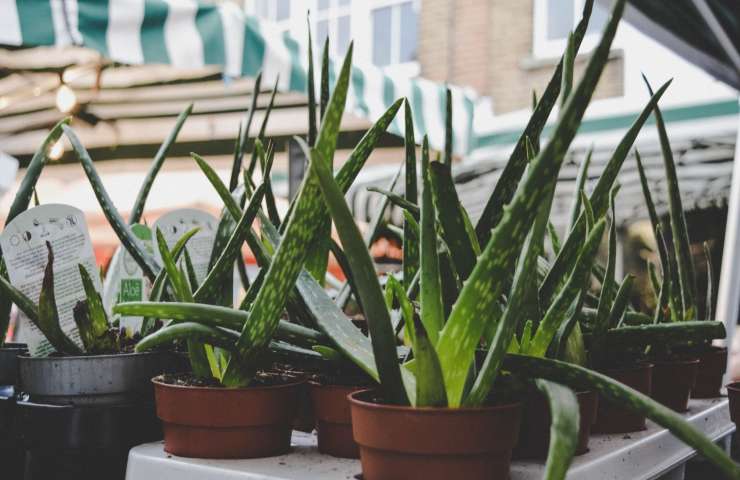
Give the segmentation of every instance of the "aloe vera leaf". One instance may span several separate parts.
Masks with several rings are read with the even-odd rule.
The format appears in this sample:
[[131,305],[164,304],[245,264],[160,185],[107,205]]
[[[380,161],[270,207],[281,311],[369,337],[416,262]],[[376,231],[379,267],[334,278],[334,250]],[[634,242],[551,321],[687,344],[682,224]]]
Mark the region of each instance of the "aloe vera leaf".
[[253,195],[248,206],[244,211],[236,225],[232,234],[213,267],[209,271],[201,286],[197,290],[194,295],[195,302],[204,303],[211,303],[218,292],[220,283],[226,278],[232,276],[232,267],[235,261],[237,261],[241,255],[241,249],[251,225],[254,220],[261,205],[265,190],[264,184],[259,186]]
[[392,274],[387,277],[386,290],[391,290],[398,301],[404,322],[409,322],[413,321],[414,313],[414,307],[406,291],[403,286]]
[[199,287],[199,283],[197,277],[191,258],[187,249],[185,249],[183,255],[184,271],[189,288],[192,292],[196,291]]
[[576,396],[572,390],[566,386],[543,379],[535,379],[535,384],[538,390],[544,394],[548,401],[551,421],[550,425],[549,448],[543,476],[543,480],[564,480],[576,450],[580,424],[580,410]]
[[609,314],[614,298],[615,292],[613,288],[614,284],[613,282],[616,264],[616,242],[617,244],[616,219],[614,216],[614,204],[613,202],[614,196],[612,196],[611,208],[612,212],[612,217],[610,223],[608,238],[608,249],[607,266],[597,309],[597,313],[594,330],[597,336],[601,335],[608,329],[609,321]]
[[593,52],[582,78],[564,108],[553,133],[552,138],[529,166],[528,174],[518,187],[511,202],[504,211],[473,271],[464,286],[440,336],[437,349],[445,377],[449,403],[452,407],[459,405],[470,367],[485,324],[485,315],[504,290],[502,280],[511,274],[516,258],[537,213],[540,202],[549,195],[554,187],[565,153],[573,139],[608,57],[609,51],[624,5],[624,0],[618,0],[615,5],[612,16],[604,31],[602,38]]
[[372,186],[368,186],[366,191],[377,193],[383,196],[396,206],[412,214],[415,219],[418,219],[420,215],[420,207],[407,201],[404,197],[389,190],[380,187]]
[[329,103],[330,99],[329,76],[329,37],[327,36],[324,42],[322,53],[321,78],[320,79],[320,119],[323,121],[327,107]]
[[416,395],[414,407],[447,407],[447,401],[442,372],[438,356],[422,322],[419,317],[415,317],[408,325],[413,343],[414,365],[414,370],[416,381]]
[[69,139],[81,163],[87,177],[106,218],[122,244],[139,266],[150,281],[154,281],[156,274],[161,268],[140,241],[131,231],[113,204],[93,164],[91,157],[71,128],[63,124],[62,128]]
[[653,263],[647,259],[646,264],[648,272],[648,276],[656,302],[656,305],[658,305],[658,298],[660,293],[661,287],[661,281],[659,280],[656,268]]
[[565,105],[565,104],[568,99],[573,86],[574,66],[576,53],[574,39],[574,34],[571,32],[568,36],[568,38],[565,51],[563,55],[563,67],[561,81],[561,106]]
[[[264,114],[257,138],[263,142],[264,142],[266,129],[270,115],[274,107],[275,96],[278,90],[279,79],[279,75],[277,75],[271,94],[269,102],[264,112]],[[256,165],[258,159],[256,150],[253,149],[247,170],[249,178],[253,178],[253,176]]]
[[113,352],[117,350],[115,340],[111,335],[111,331],[102,301],[101,296],[95,288],[94,284],[89,274],[84,266],[78,265],[79,271],[86,297],[86,304],[90,328],[87,331],[87,341],[86,341],[80,328],[80,335],[87,352]]
[[140,222],[150,190],[168,154],[171,147],[175,142],[183,125],[193,109],[193,105],[191,102],[178,116],[174,126],[160,147],[155,155],[149,170],[142,183],[131,211],[129,219],[129,226]]
[[714,272],[713,270],[711,252],[708,244],[705,240],[703,243],[703,249],[707,271],[707,289],[705,301],[705,319],[711,320],[713,316],[713,301],[714,279]]
[[[635,325],[652,324],[652,317],[641,312],[631,311],[625,311],[624,322],[625,325]],[[579,316],[580,316],[581,320],[587,323],[592,323],[596,315],[596,310],[591,308],[583,308]]]
[[[483,404],[488,397],[491,389],[499,373],[501,364],[508,348],[516,334],[516,327],[523,319],[529,286],[530,274],[538,259],[541,239],[544,234],[546,221],[535,221],[533,226],[528,233],[527,237],[518,259],[509,299],[503,314],[496,327],[495,333],[491,341],[484,361],[470,391],[464,401],[465,406],[478,406]],[[450,397],[450,383],[446,383],[450,406],[456,406]],[[549,205],[539,205],[539,213],[548,209]],[[463,293],[468,286],[475,279],[471,278],[464,288]],[[554,184],[544,188],[554,188]],[[492,241],[498,236],[494,233]],[[530,321],[530,331],[533,326]],[[440,352],[441,341],[438,348]],[[505,217],[502,222],[506,221]]]
[[13,286],[4,276],[0,275],[0,292],[2,292],[2,298],[8,300],[11,304],[15,304],[18,308],[23,313],[42,331],[39,321],[39,313],[37,305],[22,292]]
[[194,322],[182,322],[164,327],[145,337],[137,343],[135,351],[140,352],[147,351],[162,345],[170,345],[174,340],[183,339],[201,344],[206,344],[227,350],[234,350],[236,341],[238,340],[238,334],[235,332]]
[[588,362],[588,354],[580,325],[578,319],[584,303],[585,294],[581,294],[581,296],[575,300],[569,317],[558,330],[547,353],[547,357],[561,359],[579,365],[586,365]]
[[609,328],[613,328],[617,327],[623,317],[629,303],[631,293],[635,277],[630,274],[625,277],[616,294],[609,316]]
[[312,160],[310,169],[317,175],[323,195],[348,257],[368,323],[375,361],[377,366],[381,385],[386,400],[395,404],[409,404],[403,384],[396,351],[395,338],[390,318],[377,277],[375,267],[358,229],[344,199],[343,194],[332,177],[327,165],[320,160],[316,161]]
[[453,130],[452,125],[453,121],[452,108],[452,94],[450,89],[446,87],[446,105],[445,128],[445,141],[444,154],[442,163],[451,166],[452,162],[453,140]]
[[725,338],[726,332],[723,324],[719,322],[701,320],[703,321],[691,321],[629,326],[608,330],[605,337],[608,348],[645,346],[656,343],[663,345],[674,345],[686,342],[704,342],[710,340]]
[[237,219],[241,217],[241,209],[238,204],[219,177],[213,168],[199,155],[191,151],[191,156],[196,162],[199,167],[216,190],[219,196],[233,217]]
[[53,267],[54,261],[54,256],[51,245],[47,240],[46,245],[48,253],[48,260],[44,271],[44,275],[38,303],[38,323],[37,325],[47,339],[56,350],[61,353],[71,355],[77,355],[82,354],[82,350],[63,332],[59,323],[58,313],[55,298],[54,275]]
[[[162,296],[164,294],[168,279],[167,273],[167,269],[161,269],[152,285],[150,293],[150,299],[155,300],[159,300]],[[180,237],[171,250],[171,255],[174,261],[177,262],[182,254],[189,240],[200,231],[200,227],[196,227],[187,232]]]
[[[405,185],[404,196],[406,200],[412,204],[416,204],[418,200],[417,173],[416,168],[416,147],[414,135],[414,129],[413,116],[408,99],[404,100],[405,126],[405,134],[404,138],[405,156]],[[410,228],[404,220],[403,255],[403,278],[404,285],[407,289],[411,280],[419,268],[419,250],[418,237],[413,238],[409,230]]]
[[435,207],[433,202],[432,181],[429,160],[429,151],[428,140],[426,135],[423,140],[421,169],[423,182],[420,229],[420,269],[421,273],[420,286],[421,319],[432,345],[436,345],[440,331],[444,324],[444,312],[440,271],[440,260],[437,250],[436,217]]
[[529,350],[523,350],[523,353],[535,356],[544,356],[551,344],[554,336],[562,324],[570,317],[569,310],[573,303],[588,286],[589,274],[594,261],[606,226],[606,221],[602,218],[594,227],[589,234],[576,262],[575,266],[565,284],[547,310],[536,332]]
[[[652,225],[652,230],[654,231],[662,226],[656,211],[648,183],[639,151],[635,150],[635,158],[638,170],[641,186],[650,221]],[[663,251],[660,243],[656,237],[656,244],[658,244],[658,251],[663,271],[663,275],[666,276],[668,272],[667,256],[667,252]]]
[[[669,197],[670,222],[673,239],[683,306],[683,320],[694,320],[698,316],[696,275],[693,263],[687,224],[684,212],[674,159],[660,107],[656,104],[653,111],[655,116],[663,157]],[[643,79],[651,95],[653,94],[653,89],[643,73]]]
[[481,252],[475,235],[469,237],[469,232],[466,226],[466,213],[458,197],[451,174],[450,165],[432,161],[429,165],[432,191],[432,197],[444,238],[449,248],[451,255],[462,281],[466,280],[475,265],[477,255]]
[[547,230],[548,236],[550,240],[553,251],[556,255],[560,252],[561,246],[560,240],[555,227],[551,222],[548,222],[548,226]]
[[[593,208],[590,200],[587,196],[583,190],[582,190],[580,195],[584,210],[584,214],[586,221],[586,229],[587,233],[593,226],[595,222],[595,216]],[[561,253],[562,251],[562,245],[561,247]]]
[[[321,217],[321,207],[322,199],[315,169],[309,169],[294,202],[293,214],[287,219],[284,238],[280,243],[252,305],[249,320],[244,327],[237,345],[239,352],[237,359],[232,356],[222,382],[228,386],[242,386],[248,384],[256,370],[255,362],[270,340],[278,324],[280,314],[308,255],[308,248],[316,233],[316,226]],[[352,50],[350,46],[338,81],[323,121],[316,148],[307,153],[309,158],[317,157],[319,159],[310,163],[325,162],[330,169],[331,160],[320,158],[325,142],[335,146],[347,91]],[[299,143],[304,150],[308,150],[308,146],[299,138]]]
[[567,230],[569,232],[572,230],[580,215],[582,202],[581,199],[581,191],[585,191],[586,183],[588,179],[588,174],[593,152],[593,148],[591,148],[579,167],[573,199],[571,202],[571,209],[568,217],[569,219]]
[[[630,149],[645,122],[649,117],[653,108],[670,84],[670,79],[655,93],[619,143],[602,173],[590,197],[591,203],[595,217],[599,218],[605,214],[608,206],[608,196]],[[563,245],[560,253],[556,258],[541,287],[541,298],[549,299],[557,289],[560,279],[565,275],[577,255],[586,233],[586,220],[584,212],[579,217]]]
[[315,71],[313,53],[313,44],[310,17],[307,19],[308,41],[308,56],[307,79],[308,113],[308,134],[307,141],[309,146],[311,147],[315,146],[315,144],[317,133],[316,110]]
[[[504,214],[504,206],[509,204],[515,193],[528,162],[526,154],[525,138],[538,139],[556,102],[560,92],[564,60],[562,57],[536,106],[509,159],[486,204],[476,227],[476,232],[481,245],[487,244],[491,234],[491,230],[498,224]],[[574,52],[578,51],[590,17],[593,0],[585,2],[582,18],[576,28],[574,36]]]
[[271,222],[278,228],[282,222],[277,208],[275,197],[273,191],[271,177],[271,171],[273,164],[275,151],[274,144],[270,141],[266,154],[265,165],[263,171],[263,182],[265,186],[265,201],[267,212]]
[[530,344],[532,339],[532,334],[533,324],[532,320],[527,320],[524,325],[520,341],[520,351],[526,351],[530,348]]
[[[165,319],[171,319],[178,322],[189,321],[205,324],[214,327],[222,327],[237,331],[242,329],[248,318],[248,312],[220,306],[181,302],[125,302],[115,306],[113,311],[123,315],[146,316]],[[288,341],[295,341],[301,344],[309,344],[326,343],[328,339],[319,332],[302,326],[281,320],[276,331],[277,338]]]
[[600,397],[623,408],[643,414],[659,425],[669,430],[672,434],[695,450],[720,469],[729,478],[740,479],[740,468],[726,455],[722,449],[695,429],[678,414],[661,405],[645,395],[612,379],[606,375],[578,366],[555,360],[537,358],[518,355],[508,355],[503,368],[524,375],[543,378],[577,388],[582,388],[586,385],[598,391]]
[[251,103],[244,128],[240,131],[238,139],[238,147],[235,152],[230,179],[230,191],[232,191],[237,187],[239,174],[242,169],[243,156],[246,150],[247,141],[248,141],[254,114],[257,109],[257,101],[261,88],[262,72],[259,72],[256,77],[252,88]]
[[665,310],[669,302],[670,288],[670,280],[668,277],[664,277],[661,286],[659,287],[659,291],[658,295],[656,299],[656,305],[653,317],[652,323],[655,324],[661,323],[665,321]]

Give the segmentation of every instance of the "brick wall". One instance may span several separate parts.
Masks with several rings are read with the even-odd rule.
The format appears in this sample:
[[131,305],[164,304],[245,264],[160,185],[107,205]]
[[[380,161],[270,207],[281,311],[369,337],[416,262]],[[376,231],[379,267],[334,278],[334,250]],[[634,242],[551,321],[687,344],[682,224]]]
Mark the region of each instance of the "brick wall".
[[[559,58],[535,59],[532,55],[533,17],[533,0],[423,0],[421,6],[419,37],[419,58],[422,75],[431,79],[473,87],[478,92],[492,97],[496,113],[503,113],[528,107],[531,103],[532,90],[542,93]],[[623,60],[619,52],[613,52],[612,58],[607,65],[595,94],[596,99],[623,95]],[[579,55],[576,60],[576,80],[587,62],[587,56]]]

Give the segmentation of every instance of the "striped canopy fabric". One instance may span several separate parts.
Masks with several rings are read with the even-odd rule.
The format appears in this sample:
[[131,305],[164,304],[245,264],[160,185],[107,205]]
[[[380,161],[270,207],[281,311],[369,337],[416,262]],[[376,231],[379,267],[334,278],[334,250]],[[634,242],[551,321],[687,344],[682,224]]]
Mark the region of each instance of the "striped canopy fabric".
[[[234,3],[224,2],[217,5],[203,1],[189,0],[0,0],[0,44],[15,46],[82,46],[94,49],[114,61],[129,64],[166,64],[183,68],[196,68],[208,65],[218,65],[226,77],[254,76],[261,71],[263,75],[263,85],[277,83],[280,91],[307,92],[307,42],[300,42],[252,16],[247,15]],[[371,65],[353,65],[352,80],[348,100],[348,111],[374,122],[397,98],[406,97],[413,108],[417,140],[427,133],[432,147],[439,150],[445,147],[444,125],[446,105],[445,85],[419,78],[413,79],[390,75]],[[454,132],[453,147],[456,154],[467,154],[475,143],[473,128],[473,114],[479,99],[472,90],[450,87],[452,92]],[[389,131],[403,135],[403,116],[399,114]],[[330,85],[338,72],[341,59],[333,59],[330,65]]]

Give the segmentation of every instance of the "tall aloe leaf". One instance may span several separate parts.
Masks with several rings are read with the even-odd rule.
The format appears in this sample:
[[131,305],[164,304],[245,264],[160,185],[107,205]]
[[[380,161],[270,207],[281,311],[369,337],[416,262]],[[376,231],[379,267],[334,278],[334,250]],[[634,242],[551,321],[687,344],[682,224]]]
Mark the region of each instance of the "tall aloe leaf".
[[[528,162],[526,154],[525,138],[538,139],[556,102],[560,92],[563,67],[564,62],[562,57],[546,88],[516,145],[491,195],[486,204],[476,227],[476,232],[481,245],[485,245],[490,237],[491,231],[501,219],[504,213],[504,208],[512,199]],[[574,51],[577,52],[579,48],[587,27],[593,4],[593,0],[588,0],[585,4],[582,18],[575,31],[574,38]]]
[[251,103],[244,128],[239,131],[238,142],[238,147],[236,148],[230,177],[229,190],[232,191],[237,187],[239,175],[242,169],[243,156],[246,150],[246,145],[249,138],[249,134],[254,115],[257,108],[257,100],[260,95],[262,74],[260,71],[254,81],[252,90]]
[[578,388],[588,386],[598,391],[600,397],[623,408],[643,414],[661,426],[668,429],[676,437],[694,449],[716,466],[729,478],[740,479],[740,468],[712,441],[696,430],[678,414],[656,402],[647,396],[610,378],[605,375],[585,368],[560,361],[516,355],[508,355],[503,367],[511,371],[529,376],[539,377]]
[[436,345],[441,330],[444,324],[444,307],[443,309],[440,270],[440,261],[437,251],[437,237],[435,225],[436,219],[431,182],[431,175],[429,163],[429,151],[428,140],[426,135],[423,140],[421,165],[423,182],[420,230],[420,269],[421,273],[420,286],[421,318],[432,345]]
[[54,261],[54,255],[52,249],[51,244],[47,241],[48,260],[45,267],[43,280],[38,303],[38,323],[37,325],[47,339],[56,350],[61,353],[71,355],[80,355],[82,351],[63,331],[60,327],[57,307],[55,298],[54,275],[53,267]]
[[[541,239],[544,234],[546,221],[535,221],[527,237],[518,259],[511,292],[507,305],[499,322],[482,366],[467,397],[463,402],[468,406],[481,406],[488,397],[493,384],[499,373],[500,367],[507,350],[515,335],[517,326],[523,320],[528,320],[523,316],[527,310],[524,305],[528,301],[527,293],[531,285],[527,285],[531,280],[530,273],[536,265],[540,250]],[[541,204],[540,213],[544,210],[549,210],[549,204]],[[450,397],[450,384],[447,382],[448,398]],[[443,365],[448,368],[452,366]],[[554,186],[544,188],[554,188]]]
[[360,295],[361,301],[369,327],[375,359],[380,377],[381,387],[388,402],[399,404],[409,404],[401,377],[396,348],[395,336],[388,311],[386,307],[374,265],[360,233],[346,204],[342,192],[332,177],[327,165],[320,159],[311,161],[311,169],[318,177],[322,192],[347,254]]
[[590,164],[593,152],[593,149],[590,149],[579,168],[573,198],[571,202],[571,206],[567,231],[569,232],[572,230],[580,215],[582,202],[580,192],[585,189]]
[[0,276],[0,293],[2,293],[2,298],[7,300],[18,307],[18,309],[22,312],[41,330],[39,319],[39,314],[37,305],[22,292],[13,286],[4,276]]
[[313,44],[310,18],[307,19],[308,39],[308,58],[307,79],[308,101],[308,134],[307,141],[309,146],[311,147],[315,146],[317,133],[316,110],[315,72],[314,71]]
[[[271,93],[270,99],[265,111],[257,138],[258,139],[264,142],[266,129],[270,115],[274,106],[275,97],[278,90],[279,79],[279,75],[278,75]],[[257,161],[257,152],[253,149],[249,165],[248,166],[247,171],[249,178],[252,178]]]
[[173,128],[155,155],[149,170],[143,181],[131,211],[129,219],[129,226],[140,222],[150,190],[161,168],[185,121],[191,113],[194,105],[191,102],[179,115]]
[[703,242],[703,248],[707,271],[707,287],[705,303],[705,319],[710,320],[713,318],[713,306],[714,300],[713,296],[714,288],[714,273],[712,263],[711,251],[707,242]]
[[651,344],[672,345],[689,342],[701,343],[709,340],[726,338],[726,330],[721,322],[701,320],[703,321],[689,321],[655,324],[626,326],[609,330],[606,334],[606,339],[605,343],[609,348],[636,347],[646,346]]
[[481,251],[474,233],[471,236],[466,223],[466,213],[457,194],[452,177],[450,165],[432,161],[429,166],[431,179],[431,183],[434,205],[442,230],[443,236],[449,248],[458,273],[463,281],[467,279],[475,264],[477,256]]
[[240,257],[241,249],[251,225],[255,218],[260,207],[264,194],[265,189],[264,184],[259,186],[253,195],[247,208],[245,209],[230,238],[213,267],[209,272],[201,285],[194,294],[194,299],[200,303],[212,303],[219,289],[219,283],[228,277],[232,275],[232,267],[235,261]]
[[571,315],[570,308],[588,286],[589,275],[605,229],[605,220],[601,219],[591,231],[579,255],[577,262],[566,283],[548,309],[539,326],[531,345],[531,350],[522,352],[535,356],[544,356],[550,346],[553,338],[560,327]]
[[443,160],[443,164],[448,165],[452,165],[453,139],[453,132],[452,97],[451,90],[446,87],[446,106],[445,129],[445,148]]
[[561,81],[561,104],[564,105],[568,99],[571,92],[573,83],[575,58],[576,52],[573,33],[569,33],[568,39],[563,57],[563,69]]
[[580,423],[580,416],[579,405],[575,395],[570,388],[544,379],[535,379],[535,386],[546,396],[549,406],[551,419],[549,449],[543,479],[548,480],[564,480],[576,450]]
[[[48,158],[48,153],[52,146],[58,142],[63,132],[62,127],[69,124],[71,118],[64,118],[53,127],[31,159],[15,197],[8,211],[5,222],[7,226],[16,216],[27,210],[35,190],[35,187]],[[0,345],[2,345],[9,322],[12,303],[6,295],[0,298]],[[2,252],[0,249],[0,276],[7,278]]]
[[[634,141],[645,122],[649,117],[652,110],[671,82],[668,81],[655,93],[620,142],[600,177],[590,198],[595,217],[599,218],[605,214],[608,206],[608,196]],[[542,285],[540,298],[545,300],[544,303],[549,304],[549,300],[557,290],[560,281],[567,273],[578,254],[587,230],[585,214],[582,212],[564,243],[560,252],[547,275]]]
[[330,99],[329,76],[329,37],[327,36],[324,42],[322,53],[322,58],[320,86],[320,118],[322,122]]
[[[404,140],[405,150],[405,185],[404,196],[406,200],[413,204],[418,203],[416,159],[416,147],[414,135],[414,128],[413,117],[410,105],[407,98],[404,103],[405,115],[405,136]],[[403,255],[403,282],[406,289],[419,268],[419,244],[411,235],[409,231],[410,227],[405,220],[404,222]]]
[[[660,108],[655,104],[654,113],[658,130],[663,157],[669,196],[670,223],[674,245],[683,306],[683,320],[695,320],[698,314],[696,277],[688,232],[673,155]],[[646,77],[642,76],[652,96],[653,91]]]
[[[242,331],[237,345],[238,353],[237,357],[232,356],[222,381],[226,386],[242,386],[248,384],[257,369],[256,361],[261,352],[268,344],[277,326],[280,314],[302,268],[308,256],[309,245],[316,234],[316,230],[322,214],[320,189],[314,169],[310,169],[302,184],[294,203],[292,214],[285,222],[286,228],[284,236],[278,247],[265,275],[263,283],[252,304],[249,320]],[[329,170],[332,158],[327,159],[321,158],[322,152],[329,152],[333,155],[338,136],[341,117],[344,110],[350,70],[352,47],[350,46],[338,81],[323,120],[315,148],[310,151],[307,156],[312,159],[312,163],[325,162]],[[308,150],[307,144],[300,140],[301,147]]]
[[140,241],[131,231],[113,204],[93,164],[91,157],[72,129],[66,125],[62,125],[64,132],[69,139],[80,161],[98,201],[107,219],[120,241],[148,278],[153,282],[160,267]]
[[617,237],[616,224],[617,220],[614,215],[615,211],[614,200],[614,194],[611,197],[611,208],[612,214],[609,231],[608,240],[608,245],[607,266],[601,288],[601,292],[597,309],[597,314],[595,322],[595,327],[596,331],[603,333],[608,327],[609,312],[611,308],[616,291],[614,291],[614,279],[616,266],[617,244]]
[[[662,223],[659,218],[651,195],[643,164],[639,152],[635,149],[635,156],[643,194],[654,234],[660,260],[663,277],[669,280],[665,285],[667,288],[665,295],[671,297],[671,301],[676,307],[680,309],[680,316],[683,316],[683,302],[680,292],[680,281],[675,266],[675,258],[670,258],[665,243],[662,233]],[[673,284],[677,288],[670,288]]]
[[190,289],[193,293],[199,288],[199,284],[193,263],[188,250],[186,248],[183,253],[183,257],[184,271],[186,274],[186,278]]
[[414,370],[416,381],[416,394],[414,407],[447,407],[447,401],[442,372],[438,356],[431,341],[426,332],[425,326],[418,317],[412,315],[411,321],[406,323],[408,330],[411,334],[414,359]]
[[464,387],[477,345],[484,330],[486,315],[503,292],[503,279],[511,275],[517,256],[536,215],[540,204],[554,188],[564,156],[576,132],[608,57],[609,51],[624,5],[624,0],[616,1],[612,17],[605,29],[601,41],[594,51],[584,74],[563,110],[550,141],[530,165],[528,175],[522,182],[493,232],[473,271],[464,286],[441,334],[437,347],[448,391],[448,401],[452,407],[460,405]]
[[618,289],[609,314],[608,324],[609,328],[616,328],[621,321],[628,306],[635,277],[630,274],[625,277]]

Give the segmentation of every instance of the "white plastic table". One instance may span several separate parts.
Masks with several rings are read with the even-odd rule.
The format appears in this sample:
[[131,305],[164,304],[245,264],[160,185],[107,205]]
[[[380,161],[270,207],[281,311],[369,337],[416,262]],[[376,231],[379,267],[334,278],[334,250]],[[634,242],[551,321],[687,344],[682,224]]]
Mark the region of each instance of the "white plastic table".
[[[315,435],[295,432],[292,439],[293,449],[289,454],[272,458],[244,460],[210,460],[175,457],[164,452],[162,441],[133,447],[129,455],[126,480],[355,480],[361,470],[359,461],[335,458],[317,453]],[[682,465],[696,453],[665,430],[648,421],[648,429],[642,432],[616,435],[592,435],[589,453],[575,458],[568,474],[568,480],[645,480],[661,478],[682,479]],[[730,421],[726,398],[706,400],[691,400],[690,411],[683,416],[696,428],[715,441],[726,439],[734,432],[736,426]],[[511,480],[538,480],[542,478],[543,466],[541,462],[517,462],[512,463]]]

